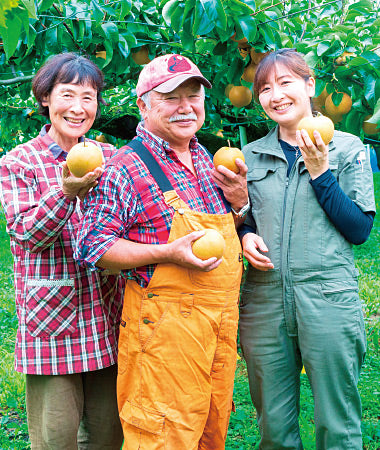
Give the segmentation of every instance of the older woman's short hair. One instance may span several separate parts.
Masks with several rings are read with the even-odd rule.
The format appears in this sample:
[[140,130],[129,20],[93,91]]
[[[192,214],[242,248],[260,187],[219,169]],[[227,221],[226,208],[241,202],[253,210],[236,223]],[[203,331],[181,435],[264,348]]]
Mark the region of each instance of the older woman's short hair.
[[97,114],[97,118],[100,114],[99,103],[105,104],[101,94],[104,84],[104,78],[102,72],[93,62],[86,58],[75,53],[68,52],[56,55],[47,61],[38,71],[33,80],[32,87],[33,93],[39,105],[39,110],[42,115],[49,117],[49,107],[41,105],[43,101],[51,92],[56,84],[63,83],[69,83],[80,84],[89,83],[97,92],[98,109]]

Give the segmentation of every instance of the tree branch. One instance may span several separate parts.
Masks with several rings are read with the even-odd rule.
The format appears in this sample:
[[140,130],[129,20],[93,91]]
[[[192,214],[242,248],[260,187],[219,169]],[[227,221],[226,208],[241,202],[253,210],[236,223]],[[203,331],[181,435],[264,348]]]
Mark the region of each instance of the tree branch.
[[17,77],[10,79],[4,80],[0,80],[0,85],[9,85],[19,83],[24,83],[30,81],[32,78],[33,80],[34,75],[30,75],[26,76],[23,76]]

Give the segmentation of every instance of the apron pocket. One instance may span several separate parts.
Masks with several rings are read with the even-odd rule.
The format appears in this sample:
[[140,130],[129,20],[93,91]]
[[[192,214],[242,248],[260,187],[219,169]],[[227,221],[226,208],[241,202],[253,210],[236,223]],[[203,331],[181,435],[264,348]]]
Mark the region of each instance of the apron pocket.
[[[240,286],[242,271],[242,264],[240,252],[236,250],[230,257],[226,258],[223,255],[223,261],[218,267],[209,272],[205,272],[198,270],[189,269],[189,276],[193,285],[202,288],[206,288],[214,290],[230,291],[235,290]],[[229,242],[226,240],[227,246]]]
[[157,436],[161,435],[164,427],[165,419],[165,415],[157,411],[151,410],[138,405],[133,404],[129,401],[126,401],[120,413],[120,417],[122,421],[131,426],[137,428],[139,432],[142,430]]
[[61,279],[57,280],[41,279],[30,279],[27,284],[28,288],[26,299],[26,323],[28,331],[32,336],[45,338],[61,336],[74,333],[77,326],[77,305],[78,301],[75,297],[75,290],[74,279]]

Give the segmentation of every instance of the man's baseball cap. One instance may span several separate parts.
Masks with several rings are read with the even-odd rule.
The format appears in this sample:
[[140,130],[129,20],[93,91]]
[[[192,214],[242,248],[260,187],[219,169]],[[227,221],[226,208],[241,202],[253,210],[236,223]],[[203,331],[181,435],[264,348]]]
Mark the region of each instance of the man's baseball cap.
[[176,54],[169,54],[157,57],[145,66],[140,73],[136,89],[137,96],[140,97],[145,93],[153,89],[158,92],[163,93],[171,92],[188,79],[193,78],[197,80],[207,88],[212,88],[211,84],[202,74],[196,65],[186,57]]

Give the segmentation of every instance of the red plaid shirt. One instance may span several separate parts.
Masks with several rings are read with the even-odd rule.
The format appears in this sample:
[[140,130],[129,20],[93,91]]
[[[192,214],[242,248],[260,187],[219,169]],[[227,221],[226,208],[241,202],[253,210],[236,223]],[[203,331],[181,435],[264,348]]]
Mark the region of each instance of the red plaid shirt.
[[[85,206],[86,211],[78,235],[78,246],[74,256],[81,263],[95,269],[96,261],[120,238],[142,243],[155,244],[167,243],[175,209],[167,207],[162,193],[153,177],[137,154],[126,145],[109,161],[97,187],[86,197]],[[167,142],[150,133],[140,124],[137,129],[137,136],[150,150],[179,196],[192,210],[212,214],[225,214],[230,211],[230,206],[223,198],[220,190],[211,178],[210,174],[213,164],[211,156],[195,137],[190,142],[193,163],[198,177],[195,177],[189,169],[183,165]],[[126,271],[126,276],[135,280],[143,287],[147,286],[153,273],[155,264]]]
[[[38,137],[13,149],[0,160],[0,199],[4,208],[14,261],[15,291],[19,327],[17,332],[15,354],[15,369],[22,373],[51,375],[77,373],[100,369],[115,364],[117,355],[117,341],[123,286],[121,278],[79,267],[73,258],[76,233],[82,216],[80,201],[66,199],[61,190],[61,163],[67,156],[50,137],[44,128]],[[115,152],[113,145],[94,143],[102,148],[105,159]]]

